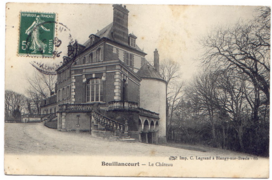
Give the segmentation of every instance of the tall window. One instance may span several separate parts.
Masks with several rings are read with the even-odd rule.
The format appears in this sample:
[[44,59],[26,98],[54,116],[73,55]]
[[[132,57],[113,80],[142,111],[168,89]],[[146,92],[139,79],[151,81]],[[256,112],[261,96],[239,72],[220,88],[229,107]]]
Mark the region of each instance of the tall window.
[[86,90],[86,94],[87,92],[86,97],[87,98],[86,101],[89,102],[99,102],[104,101],[103,92],[103,81],[100,79],[92,79],[87,83]]
[[93,54],[91,52],[89,55],[89,62],[92,63],[93,63]]
[[101,48],[97,49],[96,53],[97,61],[98,62],[102,60],[101,55],[101,49],[99,49]]
[[84,57],[83,60],[83,64],[86,64],[86,57]]
[[60,101],[62,101],[62,90],[60,88]]
[[60,90],[58,90],[58,101],[60,101]]
[[129,65],[129,66],[133,67],[134,61],[133,63],[134,59],[134,55],[132,54],[130,54]]
[[66,96],[66,92],[64,88],[62,90],[62,100],[64,100]]
[[93,62],[97,62],[97,51],[94,51],[93,58]]
[[130,53],[125,52],[124,57],[124,61],[127,66],[133,67],[134,61],[133,63],[134,59],[134,55],[132,54],[128,54]]
[[124,53],[124,60],[125,64],[129,66],[129,53],[125,52]]
[[67,86],[66,91],[67,91],[66,94],[66,99],[70,99],[69,98],[70,93],[69,86]]

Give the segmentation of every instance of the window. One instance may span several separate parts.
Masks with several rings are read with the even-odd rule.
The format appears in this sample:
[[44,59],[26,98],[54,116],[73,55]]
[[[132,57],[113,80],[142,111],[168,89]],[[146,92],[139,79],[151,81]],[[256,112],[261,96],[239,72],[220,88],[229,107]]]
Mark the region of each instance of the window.
[[62,100],[66,99],[65,98],[66,93],[64,87],[62,90]]
[[125,64],[129,66],[129,54],[126,52],[124,52],[124,60]]
[[69,99],[70,92],[69,91],[69,87],[68,85],[66,91],[67,89],[66,97],[67,95],[67,99]]
[[58,73],[57,78],[58,83],[60,83],[61,79],[61,74],[59,74]]
[[67,78],[67,71],[66,69],[63,73],[64,75],[64,80],[68,79]]
[[133,63],[134,59],[134,55],[132,54],[128,54],[130,53],[125,52],[124,57],[124,61],[127,66],[133,67],[134,61]]
[[91,40],[91,44],[93,44],[95,42],[95,38],[92,34]]
[[93,62],[97,62],[97,51],[94,52]]
[[86,57],[84,57],[83,60],[83,64],[86,64]]
[[62,92],[60,88],[59,92],[60,90],[60,99],[58,100],[62,101]]
[[135,47],[135,39],[131,37],[130,38],[130,46]]
[[102,60],[101,55],[101,49],[99,49],[101,48],[97,49],[96,53],[97,61],[98,62]]
[[100,79],[93,79],[89,80],[89,81],[86,86],[86,101],[89,102],[100,102],[104,100],[103,97],[103,81]]
[[59,102],[61,98],[60,93],[60,89],[58,92],[58,100]]
[[89,62],[92,63],[93,63],[93,53],[90,53],[89,56]]
[[130,54],[129,65],[129,66],[133,67],[134,61],[133,63],[134,59],[134,55],[132,54]]

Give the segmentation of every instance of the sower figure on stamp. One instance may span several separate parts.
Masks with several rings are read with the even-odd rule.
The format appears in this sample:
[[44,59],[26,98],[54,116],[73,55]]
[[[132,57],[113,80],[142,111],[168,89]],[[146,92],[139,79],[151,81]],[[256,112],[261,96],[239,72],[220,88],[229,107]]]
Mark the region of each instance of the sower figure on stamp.
[[25,33],[28,35],[31,33],[31,44],[30,49],[33,50],[32,53],[36,53],[38,49],[38,51],[42,51],[44,53],[47,46],[46,44],[42,42],[39,38],[39,31],[41,28],[45,31],[50,31],[50,29],[45,28],[42,24],[44,21],[40,19],[40,18],[39,14],[36,18],[36,19],[32,24],[26,31]]

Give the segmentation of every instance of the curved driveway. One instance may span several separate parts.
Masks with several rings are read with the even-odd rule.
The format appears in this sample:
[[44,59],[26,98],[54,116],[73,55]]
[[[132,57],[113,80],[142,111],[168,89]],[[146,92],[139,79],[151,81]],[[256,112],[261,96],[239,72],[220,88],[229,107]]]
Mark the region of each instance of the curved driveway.
[[[110,155],[123,156],[178,156],[196,156],[222,155],[233,156],[241,155],[243,154],[220,149],[194,146],[182,145],[168,144],[168,146],[147,144],[136,142],[132,143],[117,141],[111,141],[103,138],[93,137],[88,133],[81,133],[77,134],[74,132],[62,132],[45,127],[42,123],[5,123],[5,153],[10,154],[37,154],[41,155],[60,154],[67,155],[71,154],[76,155],[101,155],[106,156]],[[177,147],[168,147],[173,145]]]

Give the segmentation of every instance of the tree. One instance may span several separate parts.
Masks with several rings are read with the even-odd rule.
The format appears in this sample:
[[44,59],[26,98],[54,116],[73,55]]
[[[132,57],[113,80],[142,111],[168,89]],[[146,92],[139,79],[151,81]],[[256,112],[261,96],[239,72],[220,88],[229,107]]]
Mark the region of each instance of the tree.
[[160,73],[162,77],[166,82],[166,106],[167,126],[166,130],[167,134],[167,136],[169,136],[171,129],[173,118],[174,112],[177,104],[180,98],[181,92],[183,86],[182,83],[175,81],[176,80],[180,77],[180,71],[179,73],[180,67],[180,66],[176,61],[170,60],[163,60],[160,66]]
[[29,91],[34,92],[39,95],[43,98],[45,98],[49,97],[51,92],[54,92],[56,80],[56,75],[46,75],[38,71],[35,71],[33,76],[28,78],[28,81],[30,86]]
[[27,104],[26,105],[27,98],[23,95],[10,90],[6,90],[5,93],[5,119],[13,119],[13,112],[19,107],[21,107],[17,110],[19,110],[23,113],[28,113]]
[[36,107],[34,111],[40,114],[40,105],[42,100],[50,96],[53,91],[54,93],[56,81],[56,75],[54,74],[44,74],[44,71],[40,71],[38,70],[34,72],[34,75],[28,78],[29,85],[30,85],[26,92],[31,101],[35,106]]
[[[201,76],[196,80],[192,91],[200,100],[203,113],[207,112],[212,128],[212,135],[213,139],[221,137],[222,147],[225,148],[226,146],[232,149],[259,154],[264,154],[268,152],[268,130],[270,86],[270,7],[263,7],[258,10],[258,14],[254,21],[245,24],[241,22],[237,23],[234,28],[222,29],[218,29],[211,34],[203,41],[203,45],[206,50],[204,56],[204,64],[208,70],[207,73]],[[234,146],[225,142],[232,141]]]
[[211,35],[209,35],[207,39],[203,41],[203,45],[207,50],[205,56],[204,62],[209,64],[216,63],[217,67],[223,69],[227,67],[228,69],[237,68],[244,74],[250,78],[254,86],[259,89],[264,93],[266,97],[262,103],[269,103],[270,85],[270,78],[269,80],[270,72],[270,11],[271,11],[269,7],[265,7],[260,10],[260,15],[256,17],[254,21],[248,24],[237,23],[235,27],[231,29],[224,30],[220,29]]

